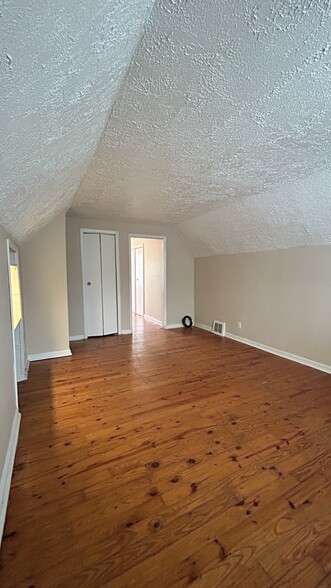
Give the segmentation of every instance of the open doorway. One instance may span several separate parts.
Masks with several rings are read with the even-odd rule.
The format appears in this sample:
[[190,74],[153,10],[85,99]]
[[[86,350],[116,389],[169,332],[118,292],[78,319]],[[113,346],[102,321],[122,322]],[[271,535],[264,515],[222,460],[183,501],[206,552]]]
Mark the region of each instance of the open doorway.
[[[20,277],[18,251],[16,246],[7,239],[7,249],[8,271],[10,301],[11,321],[13,345],[14,365],[14,371],[16,382],[22,381],[26,379],[27,365],[27,361],[25,349],[25,344],[23,320]],[[18,397],[17,399],[17,407],[18,405]]]
[[130,281],[131,289],[131,329],[133,332],[142,330],[152,325],[159,328],[165,326],[166,322],[166,268],[165,255],[166,257],[165,237],[130,235],[130,269],[131,277]]

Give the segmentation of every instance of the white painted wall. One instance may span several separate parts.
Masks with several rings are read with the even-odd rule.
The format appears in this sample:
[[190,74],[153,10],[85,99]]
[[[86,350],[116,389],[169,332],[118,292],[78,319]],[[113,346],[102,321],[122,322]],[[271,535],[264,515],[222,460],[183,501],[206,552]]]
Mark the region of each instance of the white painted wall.
[[5,507],[7,505],[3,504],[5,485],[9,482],[8,478],[9,470],[5,471],[6,457],[8,462],[9,446],[14,419],[17,414],[16,403],[16,388],[15,384],[13,362],[14,363],[10,314],[10,309],[9,286],[7,264],[7,246],[6,239],[9,237],[0,225],[0,326],[1,330],[0,339],[0,374],[1,378],[0,391],[0,540],[1,542],[2,526],[4,521]]
[[21,246],[21,260],[26,340],[27,352],[30,359],[37,359],[39,355],[50,354],[61,354],[69,349],[68,310],[67,285],[66,254],[65,214],[61,213],[45,227],[39,230],[33,237]]
[[[211,326],[214,319],[225,321],[227,331],[236,335],[331,367],[331,246],[316,246],[266,252],[212,256],[195,259],[195,322]],[[238,321],[243,326],[238,329]]]
[[193,257],[184,243],[169,227],[143,224],[125,223],[108,220],[99,220],[76,217],[67,217],[67,252],[68,288],[70,336],[82,336],[84,332],[84,321],[80,242],[80,229],[84,228],[119,231],[120,282],[121,302],[121,326],[122,330],[130,329],[130,298],[129,265],[130,260],[129,251],[129,234],[167,236],[167,324],[179,324],[183,316],[187,314],[193,315],[194,307],[193,301],[194,263]]

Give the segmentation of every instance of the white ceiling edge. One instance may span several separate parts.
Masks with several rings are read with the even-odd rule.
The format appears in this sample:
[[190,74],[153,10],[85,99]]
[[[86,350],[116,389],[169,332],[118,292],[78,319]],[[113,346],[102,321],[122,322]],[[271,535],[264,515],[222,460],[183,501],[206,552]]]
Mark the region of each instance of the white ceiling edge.
[[36,230],[47,223],[57,214],[68,209],[95,150],[109,111],[115,100],[152,7],[154,0],[91,0],[28,1],[13,0],[0,4],[0,74],[1,78],[0,97],[2,108],[0,157],[1,161],[0,222],[18,243],[23,242]]
[[193,218],[176,225],[176,230],[186,241],[195,257],[200,257],[219,254],[227,254],[285,249],[302,246],[327,245],[331,244],[331,171],[324,171],[296,182],[286,183],[272,190],[229,204],[205,214]]

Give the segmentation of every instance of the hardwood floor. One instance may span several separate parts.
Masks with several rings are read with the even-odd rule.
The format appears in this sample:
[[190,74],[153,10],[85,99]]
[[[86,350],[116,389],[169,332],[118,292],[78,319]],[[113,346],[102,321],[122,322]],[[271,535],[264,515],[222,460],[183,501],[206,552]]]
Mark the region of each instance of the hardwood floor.
[[28,381],[19,387],[22,423],[1,557],[0,587],[48,588],[52,587],[171,588],[191,585],[204,588],[255,587],[327,588],[331,583],[331,376],[195,328],[166,331],[149,324],[144,328],[139,324],[134,336],[108,337],[73,343],[73,357],[32,363]]

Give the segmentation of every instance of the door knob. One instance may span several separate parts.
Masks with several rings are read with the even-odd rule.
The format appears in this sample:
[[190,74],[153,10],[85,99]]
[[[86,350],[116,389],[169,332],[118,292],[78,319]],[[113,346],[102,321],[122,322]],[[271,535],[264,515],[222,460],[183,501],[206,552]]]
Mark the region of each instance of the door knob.
[[91,284],[91,282],[87,282],[87,285],[90,286]]

